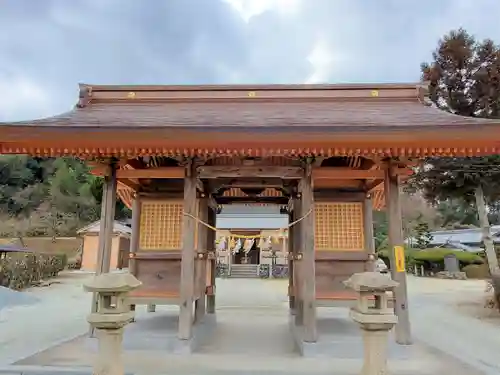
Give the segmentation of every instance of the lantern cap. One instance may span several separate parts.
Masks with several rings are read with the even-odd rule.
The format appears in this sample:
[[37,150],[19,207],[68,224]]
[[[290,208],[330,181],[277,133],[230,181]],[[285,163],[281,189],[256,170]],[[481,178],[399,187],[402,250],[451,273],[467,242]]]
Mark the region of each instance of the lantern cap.
[[94,277],[88,282],[84,284],[84,290],[91,292],[128,292],[137,288],[143,284],[136,278],[136,277],[129,273],[104,273]]
[[378,272],[364,272],[353,274],[350,278],[343,282],[345,286],[358,292],[383,292],[392,290],[397,287],[399,283],[389,278],[389,277]]

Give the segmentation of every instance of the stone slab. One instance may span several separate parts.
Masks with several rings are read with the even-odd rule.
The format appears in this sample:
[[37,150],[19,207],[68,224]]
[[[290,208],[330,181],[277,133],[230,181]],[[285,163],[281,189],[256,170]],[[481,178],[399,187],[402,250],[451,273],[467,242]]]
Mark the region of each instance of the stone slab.
[[[307,343],[302,340],[302,327],[295,325],[293,317],[289,318],[289,325],[291,330],[298,350],[304,357],[351,358],[363,358],[363,343],[360,329],[357,326],[349,317],[349,310],[345,308],[337,307],[318,309],[318,316],[317,327],[319,334],[317,343]],[[393,359],[408,360],[415,357],[418,353],[418,346],[403,346],[396,344],[394,340],[389,340],[388,344],[389,348],[389,359]]]
[[[5,368],[0,368],[0,375],[64,375],[92,375],[92,368],[88,367],[66,367],[44,366],[9,366]],[[124,375],[133,375],[133,373],[126,371]]]
[[[193,338],[190,340],[180,340],[177,338],[178,322],[178,309],[164,309],[140,317],[133,323],[126,326],[123,339],[123,351],[161,350],[168,354],[186,355],[197,351],[198,347],[208,340],[215,328],[216,322],[216,318],[215,314],[206,314],[193,328]],[[85,341],[85,349],[92,353],[96,353],[98,348],[98,342],[97,338],[87,338]]]

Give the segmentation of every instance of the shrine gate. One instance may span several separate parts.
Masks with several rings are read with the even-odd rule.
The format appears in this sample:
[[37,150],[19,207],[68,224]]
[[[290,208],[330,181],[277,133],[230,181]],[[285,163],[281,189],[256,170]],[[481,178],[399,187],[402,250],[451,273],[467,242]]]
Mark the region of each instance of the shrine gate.
[[[215,216],[218,205],[236,203],[274,203],[286,206],[289,217],[288,236],[290,277],[289,282],[290,312],[295,315],[295,325],[301,327],[304,343],[317,341],[316,315],[318,308],[351,301],[354,297],[341,283],[354,273],[373,269],[375,257],[373,234],[372,209],[388,208],[390,246],[394,250],[391,261],[392,277],[399,282],[394,304],[399,320],[396,330],[397,342],[411,343],[405,272],[399,193],[401,179],[408,175],[415,162],[426,156],[473,156],[499,153],[500,125],[497,121],[456,116],[433,108],[428,101],[426,85],[378,85],[155,86],[115,86],[81,85],[78,105],[68,113],[40,120],[0,124],[0,152],[4,154],[26,154],[42,157],[74,156],[86,160],[93,168],[93,173],[105,177],[99,244],[98,273],[109,272],[113,217],[117,196],[131,208],[133,217],[129,270],[144,283],[133,295],[132,304],[178,304],[180,308],[178,334],[179,340],[191,340],[193,328],[203,314],[215,314]],[[237,188],[244,194],[230,194]]]

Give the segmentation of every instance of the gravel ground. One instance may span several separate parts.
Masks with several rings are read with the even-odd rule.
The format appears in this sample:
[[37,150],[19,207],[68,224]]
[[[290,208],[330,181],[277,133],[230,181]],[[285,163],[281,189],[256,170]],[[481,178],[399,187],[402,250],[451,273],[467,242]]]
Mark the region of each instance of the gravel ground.
[[418,278],[409,278],[410,304],[412,327],[415,338],[456,358],[488,375],[498,375],[500,371],[500,357],[498,353],[500,346],[500,322],[499,315],[493,311],[483,308],[484,298],[485,282],[476,280],[445,280]]
[[[447,354],[457,358],[488,375],[500,374],[500,357],[497,352],[500,347],[500,319],[495,313],[482,309],[485,283],[481,281],[463,281],[430,279],[409,277],[410,308],[413,332],[415,338]],[[57,280],[61,283],[42,288],[35,288],[20,294],[9,291],[0,291],[0,301],[8,301],[0,311],[0,366],[4,366],[87,332],[88,328],[85,317],[89,311],[91,296],[83,291],[82,284],[91,275],[83,273],[74,272],[62,274]],[[286,306],[286,282],[272,281],[266,283],[266,292],[256,301],[244,297],[252,294],[251,285],[243,280],[230,280],[220,285],[218,303],[220,309],[239,315],[238,311],[257,304],[263,308],[267,306]],[[278,343],[270,343],[270,354],[286,350],[286,348],[277,348]],[[220,342],[220,347],[235,345],[235,343]],[[238,298],[227,289],[238,290]],[[218,345],[210,350],[217,352]]]
[[68,340],[86,332],[88,328],[85,317],[90,308],[91,295],[83,291],[82,284],[91,275],[72,271],[71,273],[63,273],[55,280],[59,282],[46,287],[30,289],[24,292],[0,291],[0,301],[2,301],[2,309],[0,309],[0,366],[9,364],[15,361],[45,349],[57,343]]
[[5,287],[0,286],[0,310],[7,308],[11,308],[15,306],[31,305],[39,301],[39,299],[30,293],[15,291]]

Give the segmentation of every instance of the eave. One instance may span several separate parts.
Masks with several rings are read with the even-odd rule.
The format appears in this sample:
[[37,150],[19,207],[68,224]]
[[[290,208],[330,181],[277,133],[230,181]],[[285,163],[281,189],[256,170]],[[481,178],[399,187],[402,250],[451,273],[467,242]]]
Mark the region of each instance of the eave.
[[350,85],[164,86],[115,86],[81,85],[79,101],[75,109],[65,114],[45,119],[12,123],[0,123],[0,152],[52,156],[72,155],[84,158],[99,156],[133,157],[146,155],[183,156],[240,155],[251,156],[294,156],[313,155],[326,157],[347,155],[373,157],[396,156],[421,157],[436,155],[451,156],[468,156],[494,154],[500,150],[500,121],[461,117],[429,107],[425,97],[425,88],[414,84],[382,85]]

